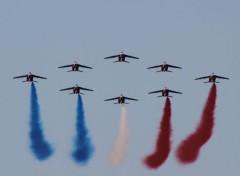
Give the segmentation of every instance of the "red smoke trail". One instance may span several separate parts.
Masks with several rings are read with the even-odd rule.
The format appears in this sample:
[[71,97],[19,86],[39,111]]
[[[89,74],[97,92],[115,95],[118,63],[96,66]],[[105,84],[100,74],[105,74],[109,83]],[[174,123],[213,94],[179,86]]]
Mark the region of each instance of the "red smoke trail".
[[199,152],[201,148],[210,138],[211,137],[214,125],[214,114],[216,102],[216,86],[214,82],[209,93],[209,95],[204,108],[203,111],[202,115],[201,120],[195,131],[191,134],[184,140],[181,142],[176,151],[176,156],[179,162],[183,164],[186,164],[194,162],[198,158]]
[[164,112],[162,118],[161,124],[160,125],[160,129],[156,143],[156,146],[155,151],[144,159],[144,163],[148,168],[152,169],[156,169],[164,163],[168,156],[170,152],[171,144],[171,139],[170,141],[171,133],[171,103],[169,98],[167,98],[165,103]]

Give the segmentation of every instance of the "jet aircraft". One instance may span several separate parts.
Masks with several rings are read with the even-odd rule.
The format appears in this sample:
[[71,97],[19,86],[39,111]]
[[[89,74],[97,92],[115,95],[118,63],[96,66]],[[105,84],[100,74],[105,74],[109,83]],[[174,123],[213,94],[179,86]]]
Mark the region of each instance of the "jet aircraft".
[[203,83],[220,83],[216,81],[217,78],[222,79],[230,79],[228,78],[216,75],[213,73],[211,75],[197,78],[194,80],[204,79],[208,78],[209,80]]
[[137,99],[131,98],[124,96],[122,94],[118,97],[107,99],[105,101],[117,100],[117,102],[113,104],[128,104],[130,103],[126,103],[125,100],[129,100],[138,101]]
[[160,66],[160,70],[156,72],[173,72],[168,70],[169,67],[174,68],[183,69],[181,67],[170,65],[165,62],[163,64],[150,67],[149,67],[146,69],[159,68]]
[[13,77],[13,79],[19,78],[23,78],[26,77],[26,80],[24,81],[21,82],[38,82],[33,80],[34,78],[47,79],[47,78],[35,75],[30,72],[28,73],[30,74],[19,76]]
[[77,95],[81,94],[85,95],[79,91],[81,90],[92,91],[93,91],[93,90],[81,87],[80,88],[77,84],[73,87],[65,88],[66,89],[62,89],[59,91],[71,90],[72,88],[73,92],[68,94],[79,94]]
[[71,70],[66,71],[69,72],[76,71],[79,72],[84,72],[80,70],[79,71],[79,67],[91,69],[93,68],[88,66],[78,64],[75,60],[74,64],[61,66],[57,68],[62,68],[71,67]]
[[119,62],[123,62],[130,63],[124,59],[126,58],[139,59],[138,57],[132,56],[125,54],[122,52],[120,54],[107,57],[103,58],[105,59],[109,59],[117,57],[118,59],[118,61],[114,61],[114,63]]
[[181,94],[183,93],[179,92],[168,89],[165,87],[164,89],[156,91],[150,92],[148,94],[156,93],[160,93],[161,91],[162,95],[160,96],[157,97],[173,97],[168,95],[170,94],[168,93],[174,93]]

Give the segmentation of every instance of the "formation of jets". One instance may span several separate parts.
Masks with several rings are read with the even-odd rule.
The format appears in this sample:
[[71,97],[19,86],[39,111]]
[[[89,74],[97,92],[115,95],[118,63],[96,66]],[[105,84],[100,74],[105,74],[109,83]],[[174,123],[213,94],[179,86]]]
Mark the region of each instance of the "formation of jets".
[[[84,72],[79,69],[79,67],[83,68],[92,69],[92,67],[87,66],[79,64],[76,62],[72,63],[74,64],[64,65],[57,68],[66,68],[70,67],[71,69],[66,72]],[[170,68],[182,69],[181,67],[168,64],[165,61],[163,64],[159,65],[151,66],[146,69],[159,68],[161,69],[156,72],[173,72],[167,69]],[[127,55],[122,52],[119,54],[103,58],[105,59],[109,59],[116,58],[119,59],[113,63],[120,62],[124,62],[129,63],[126,59],[126,58],[139,59],[138,57]],[[134,101],[138,101],[138,99],[128,97],[124,96],[121,94],[120,96],[112,98],[107,99],[104,101],[108,101],[117,100],[117,102],[113,104],[120,104],[124,105],[125,104],[129,104],[126,100]],[[13,79],[22,78],[27,78],[22,82],[38,82],[33,79],[36,78],[43,79],[47,79],[47,78],[33,74],[30,71],[29,74],[13,77]],[[217,77],[219,79],[226,79],[228,80],[229,78],[216,75],[213,72],[211,75],[207,76],[199,77],[194,80],[207,79],[209,80],[203,83],[220,83],[216,81]],[[165,88],[160,90],[149,92],[148,94],[160,93],[162,94],[156,97],[173,97],[168,94],[170,93],[183,94],[180,92],[171,90],[166,87]],[[82,87],[81,87],[76,84],[75,86],[67,88],[61,89],[60,91],[72,90],[72,93],[68,93],[71,94],[77,94],[77,95],[81,94],[85,95],[81,92],[81,90],[86,91],[92,91],[94,90]]]

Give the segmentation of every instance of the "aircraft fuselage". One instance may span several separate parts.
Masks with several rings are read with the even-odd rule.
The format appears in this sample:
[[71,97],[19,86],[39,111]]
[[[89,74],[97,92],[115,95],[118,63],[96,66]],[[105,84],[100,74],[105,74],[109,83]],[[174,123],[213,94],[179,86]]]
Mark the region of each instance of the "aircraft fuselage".
[[168,66],[166,65],[162,65],[161,67],[161,71],[168,71]]
[[27,75],[26,80],[28,82],[33,82],[33,75]]
[[80,94],[80,87],[74,87],[73,90],[73,94]]
[[118,100],[119,105],[120,104],[124,104],[125,102],[125,98],[123,97],[119,97]]
[[209,77],[209,82],[216,82],[216,77],[217,76],[213,75]]
[[118,59],[119,61],[123,61],[124,63],[125,59],[125,54],[119,54]]
[[72,71],[79,71],[79,65],[75,64],[73,64],[72,67]]

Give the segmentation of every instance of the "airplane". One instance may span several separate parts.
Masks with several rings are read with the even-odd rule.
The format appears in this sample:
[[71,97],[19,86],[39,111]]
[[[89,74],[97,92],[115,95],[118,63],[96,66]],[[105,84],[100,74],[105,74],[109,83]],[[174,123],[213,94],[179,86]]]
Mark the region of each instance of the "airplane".
[[35,75],[30,72],[28,73],[30,74],[19,76],[13,77],[13,79],[20,78],[22,78],[26,77],[26,80],[24,81],[21,82],[39,82],[37,81],[32,80],[35,78],[46,79],[47,79],[47,78]]
[[120,54],[107,57],[103,58],[105,59],[109,59],[117,57],[118,59],[118,61],[114,61],[113,63],[119,62],[123,62],[130,63],[124,59],[126,58],[139,59],[138,57],[131,56],[123,53],[122,51]]
[[209,80],[203,83],[220,83],[216,81],[216,78],[223,79],[230,79],[228,78],[216,75],[213,73],[211,75],[197,78],[194,80],[204,79],[208,78]]
[[169,67],[174,68],[183,69],[181,67],[170,65],[165,62],[163,64],[150,67],[146,68],[149,69],[156,68],[160,67],[160,70],[156,72],[173,72],[168,70]]
[[80,70],[79,71],[79,67],[85,68],[92,69],[92,67],[90,67],[78,64],[75,60],[74,64],[68,65],[66,65],[58,67],[59,68],[71,67],[71,70],[67,71],[68,72],[76,71],[80,72],[84,72]]
[[174,93],[181,94],[183,93],[179,92],[168,89],[165,87],[164,89],[156,91],[150,92],[148,94],[156,93],[160,93],[161,91],[162,95],[160,96],[157,97],[173,97],[168,95],[170,94],[168,93]]
[[126,103],[125,100],[130,100],[137,101],[139,100],[135,99],[124,96],[122,94],[118,97],[107,99],[105,101],[117,100],[119,101],[113,104],[128,104],[130,103]]
[[80,88],[77,84],[73,87],[65,88],[66,89],[62,89],[59,91],[71,90],[72,88],[73,92],[68,94],[78,94],[79,95],[80,94],[85,95],[82,93],[80,93],[80,89],[81,90],[93,91],[93,90],[81,87]]

